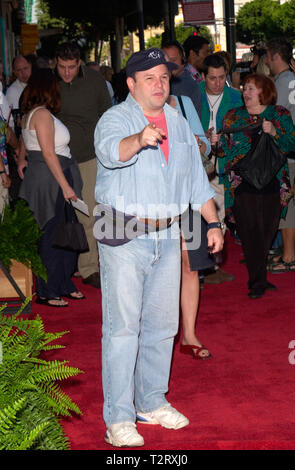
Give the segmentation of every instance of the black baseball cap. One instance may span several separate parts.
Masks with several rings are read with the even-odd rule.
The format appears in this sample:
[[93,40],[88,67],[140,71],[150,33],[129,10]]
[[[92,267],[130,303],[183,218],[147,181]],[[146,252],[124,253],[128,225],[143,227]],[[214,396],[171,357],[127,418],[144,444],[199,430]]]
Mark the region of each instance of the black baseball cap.
[[169,71],[178,69],[178,65],[172,62],[167,61],[165,57],[164,53],[161,49],[157,48],[151,48],[149,49],[133,53],[131,57],[128,60],[126,64],[126,76],[128,77],[132,76],[135,72],[148,70],[149,69],[162,64],[166,65]]

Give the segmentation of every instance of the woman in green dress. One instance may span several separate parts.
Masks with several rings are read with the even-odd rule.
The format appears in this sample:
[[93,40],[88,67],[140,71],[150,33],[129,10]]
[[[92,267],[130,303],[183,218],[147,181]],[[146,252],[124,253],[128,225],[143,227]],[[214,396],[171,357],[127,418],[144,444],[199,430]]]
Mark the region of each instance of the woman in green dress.
[[[232,166],[246,155],[257,136],[257,129],[249,128],[233,133],[212,136],[211,144],[219,143],[218,156],[226,159],[224,175],[225,199],[225,205],[227,220],[235,223],[242,245],[249,276],[248,285],[249,291],[248,296],[254,299],[262,297],[267,290],[276,290],[275,286],[267,281],[267,258],[270,247],[278,227],[280,217],[285,217],[287,205],[292,196],[287,163],[283,166],[266,186],[259,190],[233,171]],[[277,96],[275,85],[272,80],[263,75],[252,74],[245,78],[243,89],[243,97],[245,106],[233,109],[226,114],[223,121],[223,129],[231,129],[248,126],[258,121],[262,123],[262,130],[270,135],[284,154],[288,154],[295,146],[295,128],[289,111],[283,107],[275,105]]]

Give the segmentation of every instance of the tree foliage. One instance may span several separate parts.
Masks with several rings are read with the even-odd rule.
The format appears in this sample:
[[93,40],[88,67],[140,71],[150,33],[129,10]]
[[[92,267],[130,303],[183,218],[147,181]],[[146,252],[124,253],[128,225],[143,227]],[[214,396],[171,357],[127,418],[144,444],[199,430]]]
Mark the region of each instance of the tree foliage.
[[38,0],[36,4],[37,15],[38,19],[38,24],[41,29],[48,28],[60,28],[64,29],[66,26],[65,20],[64,19],[60,17],[56,18],[52,16],[51,17],[50,11],[49,2],[48,2],[44,0]]
[[[98,37],[107,40],[110,34],[116,32],[116,18],[124,18],[124,32],[135,31],[138,27],[138,21],[137,4],[136,0],[124,0],[124,2],[117,0],[107,0],[109,1],[99,0],[93,2],[93,0],[84,0],[82,5],[78,2],[74,2],[69,4],[68,0],[44,0],[41,2],[52,18],[63,18],[65,23],[65,34],[69,35],[82,36],[92,40]],[[163,18],[163,9],[159,0],[143,0],[145,28],[148,25],[159,25]]]
[[282,24],[284,35],[286,37],[294,43],[295,41],[295,0],[290,0],[282,4],[278,10],[277,21],[281,24]]
[[[176,40],[180,43],[181,43],[182,45],[186,38],[196,32],[196,28],[192,26],[193,27],[187,27],[183,25],[185,24],[179,24],[179,25],[175,27]],[[161,47],[162,37],[161,35],[156,35],[148,40],[146,44],[146,48],[153,47]],[[198,28],[198,35],[204,37],[210,41],[212,41],[212,37],[210,31],[206,26],[201,26],[203,27]]]
[[[57,20],[62,23],[63,33],[63,39],[74,40],[78,40],[80,46],[86,51],[94,47],[98,50],[98,41],[110,41],[112,57],[115,61],[114,56],[120,55],[123,43],[123,37],[129,33],[137,30],[139,22],[136,0],[95,0],[84,0],[82,5],[76,2],[70,3],[66,0],[39,0],[39,24],[44,27],[52,26]],[[151,26],[157,26],[163,21],[165,9],[168,0],[143,0],[144,27]]]
[[295,0],[289,0],[281,5],[278,0],[254,0],[241,7],[237,15],[236,28],[237,40],[247,44],[262,42],[265,42],[273,37],[285,36],[293,42],[295,39]]

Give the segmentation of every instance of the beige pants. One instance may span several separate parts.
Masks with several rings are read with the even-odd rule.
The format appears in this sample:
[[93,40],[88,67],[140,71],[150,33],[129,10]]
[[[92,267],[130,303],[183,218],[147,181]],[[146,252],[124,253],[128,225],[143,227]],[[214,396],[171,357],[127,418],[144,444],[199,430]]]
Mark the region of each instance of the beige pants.
[[[210,182],[211,187],[215,191],[215,195],[214,199],[216,207],[218,217],[221,222],[224,222],[225,216],[224,190],[224,186],[223,184],[219,184],[219,176],[215,176]],[[222,252],[214,254],[214,258],[216,265],[222,264],[223,259],[222,254]],[[225,225],[222,231],[224,236],[226,231],[226,227]],[[216,167],[218,173],[219,171],[218,164],[218,160]]]
[[[216,176],[210,182],[211,188],[215,191],[216,195],[215,194],[214,200],[216,205],[217,213],[218,217],[221,222],[224,222],[225,214],[224,192],[224,186],[223,184],[219,184],[219,178],[220,177]],[[217,172],[219,171],[218,166],[218,160],[217,163]]]
[[[280,220],[279,229],[294,228],[295,228],[295,201],[294,196],[289,202],[287,210],[286,218],[285,219],[281,218]],[[288,161],[289,173],[291,186],[294,190],[295,169],[295,162],[292,162]]]
[[2,180],[0,176],[0,216],[3,212],[5,207],[8,203],[9,202],[8,197],[8,189],[3,187]]
[[84,279],[94,273],[99,272],[98,255],[97,241],[94,237],[93,232],[94,223],[93,210],[96,204],[94,196],[94,192],[96,181],[97,168],[96,157],[90,160],[79,164],[79,167],[83,183],[82,196],[83,201],[88,205],[89,211],[89,217],[77,210],[76,212],[78,219],[84,226],[89,247],[89,251],[79,255],[78,262],[78,269],[81,275]]

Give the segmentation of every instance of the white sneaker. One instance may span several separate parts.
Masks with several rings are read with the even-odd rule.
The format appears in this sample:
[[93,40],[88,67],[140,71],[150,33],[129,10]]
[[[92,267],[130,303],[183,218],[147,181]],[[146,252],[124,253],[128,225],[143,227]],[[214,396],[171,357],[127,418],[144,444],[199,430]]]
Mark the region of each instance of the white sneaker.
[[154,411],[147,413],[137,412],[137,421],[144,424],[159,424],[164,427],[170,429],[179,429],[188,425],[189,421],[184,415],[179,412],[169,404],[168,404]]
[[142,436],[137,432],[135,423],[130,422],[124,422],[122,423],[118,423],[108,426],[105,437],[105,441],[110,444],[116,447],[135,447],[144,445],[144,440]]

